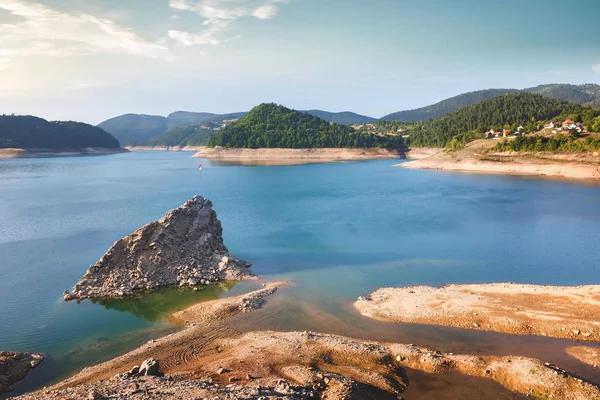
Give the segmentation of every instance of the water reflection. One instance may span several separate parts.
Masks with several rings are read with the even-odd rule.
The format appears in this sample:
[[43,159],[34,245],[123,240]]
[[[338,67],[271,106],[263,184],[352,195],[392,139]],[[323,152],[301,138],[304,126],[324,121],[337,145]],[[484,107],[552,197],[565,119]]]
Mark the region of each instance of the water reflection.
[[112,299],[102,300],[97,303],[108,309],[111,309],[132,314],[141,319],[152,322],[158,321],[174,311],[179,310],[200,302],[218,299],[224,293],[234,288],[235,282],[222,282],[215,285],[204,285],[193,288],[164,288],[137,296],[120,299]]

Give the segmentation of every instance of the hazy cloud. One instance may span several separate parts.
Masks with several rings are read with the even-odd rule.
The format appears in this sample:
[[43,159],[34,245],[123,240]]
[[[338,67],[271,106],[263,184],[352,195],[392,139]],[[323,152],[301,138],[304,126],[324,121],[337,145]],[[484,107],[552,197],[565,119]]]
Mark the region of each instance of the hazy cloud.
[[254,17],[260,19],[268,19],[273,18],[276,14],[280,4],[288,3],[290,0],[169,0],[169,5],[172,9],[181,11],[194,12],[203,18],[205,29],[197,33],[192,33],[176,30],[169,31],[169,37],[182,45],[189,46],[203,44],[211,44],[215,45],[219,43],[219,34],[232,24],[236,19],[244,17]]
[[129,54],[152,58],[169,57],[169,52],[167,48],[159,44],[144,39],[128,28],[120,25],[111,20],[100,18],[87,14],[72,14],[55,11],[41,4],[23,0],[0,0],[0,10],[7,11],[21,20],[15,23],[0,24],[0,59],[9,59],[15,56],[24,55],[66,56],[104,53]]
[[596,64],[598,65],[593,66],[593,70],[596,72],[600,73],[600,64]]

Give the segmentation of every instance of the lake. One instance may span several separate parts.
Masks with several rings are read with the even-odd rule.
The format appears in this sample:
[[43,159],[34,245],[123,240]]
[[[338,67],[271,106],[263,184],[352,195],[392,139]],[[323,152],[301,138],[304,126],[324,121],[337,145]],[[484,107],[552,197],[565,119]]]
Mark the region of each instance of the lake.
[[[500,352],[511,351],[534,355],[544,353],[569,364],[559,351],[568,341],[403,324],[387,324],[367,320],[353,311],[351,304],[356,297],[382,286],[515,281],[521,283],[569,285],[600,284],[600,241],[597,237],[600,224],[600,187],[572,182],[512,176],[466,174],[393,168],[394,160],[385,160],[274,167],[224,165],[190,158],[191,153],[165,152],[139,152],[98,157],[0,160],[0,350],[44,352],[48,359],[20,385],[14,394],[50,383],[89,365],[105,360],[162,334],[179,329],[163,317],[168,311],[201,301],[248,291],[251,284],[223,284],[198,290],[163,290],[138,299],[106,302],[102,304],[63,302],[61,297],[114,242],[197,194],[210,198],[223,225],[225,242],[232,254],[253,263],[252,271],[268,278],[290,280],[294,285],[273,296],[251,321],[237,317],[232,323],[239,329],[319,330],[356,336],[456,349],[476,348],[481,351]],[[571,361],[573,368],[584,375],[590,371]],[[196,169],[199,162],[204,164],[203,172]]]

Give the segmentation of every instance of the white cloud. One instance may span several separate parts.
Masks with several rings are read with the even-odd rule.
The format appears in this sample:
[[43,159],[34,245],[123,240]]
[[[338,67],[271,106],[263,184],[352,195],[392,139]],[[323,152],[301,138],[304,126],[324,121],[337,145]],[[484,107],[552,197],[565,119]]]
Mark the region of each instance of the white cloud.
[[273,4],[266,4],[257,8],[253,11],[252,16],[253,16],[260,19],[268,19],[272,18],[276,15],[277,11],[277,7]]
[[594,65],[593,68],[594,71],[600,73],[600,64],[596,64],[598,65]]
[[88,14],[72,14],[55,11],[43,5],[23,0],[0,0],[0,10],[4,10],[21,19],[12,24],[0,24],[0,57],[5,58],[26,55],[67,56],[96,54],[100,53],[127,54],[155,58],[161,57],[170,58],[169,51],[166,47],[141,37],[132,30],[118,24],[111,20],[99,18]]
[[289,0],[169,0],[169,5],[172,9],[182,11],[193,12],[201,16],[204,20],[203,25],[207,27],[202,31],[198,33],[191,33],[182,31],[174,30],[169,31],[169,37],[184,46],[189,46],[203,44],[218,44],[220,41],[218,37],[220,33],[230,26],[233,21],[243,17],[254,17],[260,19],[272,19],[277,13],[279,4],[289,3]]

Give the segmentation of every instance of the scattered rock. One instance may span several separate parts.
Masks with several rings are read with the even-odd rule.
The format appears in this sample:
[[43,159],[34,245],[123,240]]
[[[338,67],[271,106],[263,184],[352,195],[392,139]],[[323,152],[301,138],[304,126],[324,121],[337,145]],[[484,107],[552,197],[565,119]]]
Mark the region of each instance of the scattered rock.
[[210,201],[200,196],[196,196],[183,205],[169,212],[159,220],[146,225],[130,235],[116,242],[96,264],[91,266],[87,272],[71,291],[65,291],[62,296],[66,301],[71,300],[117,298],[164,286],[195,286],[201,283],[214,283],[225,280],[242,280],[254,277],[248,270],[250,264],[231,256],[223,242],[222,227]]

